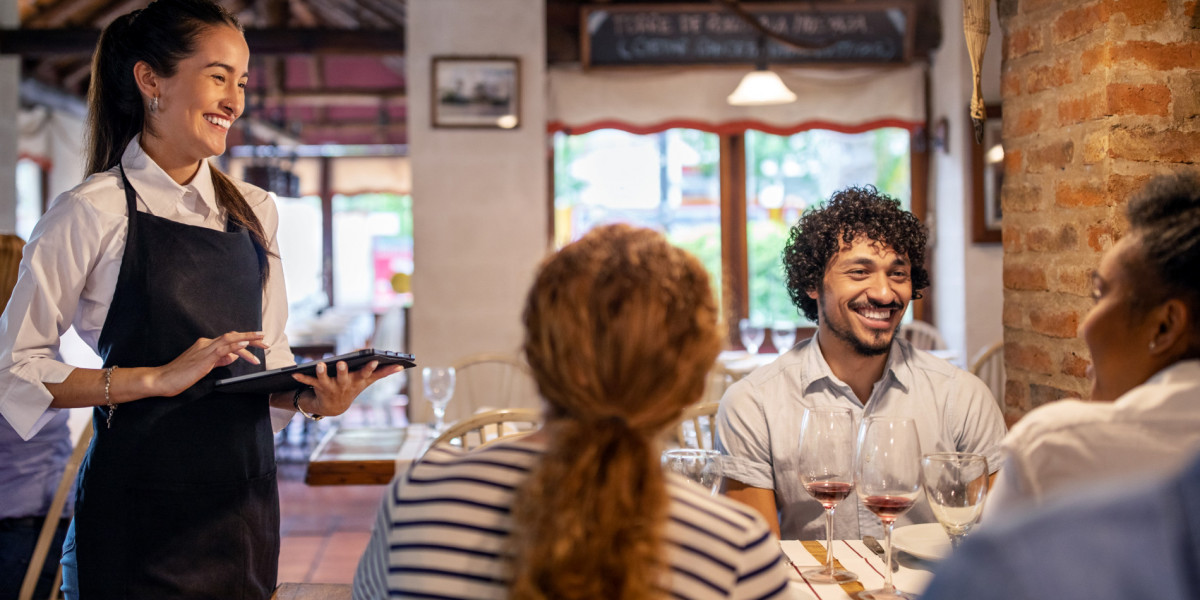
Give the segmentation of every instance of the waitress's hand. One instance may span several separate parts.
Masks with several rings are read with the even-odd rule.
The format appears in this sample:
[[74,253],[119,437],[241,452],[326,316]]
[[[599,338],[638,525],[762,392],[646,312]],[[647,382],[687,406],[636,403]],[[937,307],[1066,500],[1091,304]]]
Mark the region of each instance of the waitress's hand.
[[240,358],[248,361],[253,364],[260,364],[259,360],[249,351],[248,347],[267,348],[263,332],[230,332],[215,338],[200,338],[189,348],[168,364],[155,368],[151,376],[151,389],[156,391],[153,395],[168,397],[177,395],[190,387],[206,375],[214,368],[228,365]]
[[404,371],[403,365],[389,365],[379,368],[379,361],[371,361],[358,370],[351,372],[344,361],[337,361],[336,366],[336,377],[330,377],[327,363],[317,363],[315,377],[297,373],[292,376],[297,381],[313,388],[316,398],[306,392],[300,399],[301,407],[307,412],[327,416],[335,416],[344,413],[350,406],[354,400],[366,387],[383,378]]

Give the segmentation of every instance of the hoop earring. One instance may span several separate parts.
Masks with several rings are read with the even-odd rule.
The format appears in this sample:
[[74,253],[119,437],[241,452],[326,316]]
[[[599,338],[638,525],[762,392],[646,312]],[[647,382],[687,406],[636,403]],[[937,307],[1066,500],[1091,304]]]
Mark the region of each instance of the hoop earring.
[[149,104],[149,108],[150,112],[154,113],[158,112],[159,108],[159,97],[155,95],[151,100]]

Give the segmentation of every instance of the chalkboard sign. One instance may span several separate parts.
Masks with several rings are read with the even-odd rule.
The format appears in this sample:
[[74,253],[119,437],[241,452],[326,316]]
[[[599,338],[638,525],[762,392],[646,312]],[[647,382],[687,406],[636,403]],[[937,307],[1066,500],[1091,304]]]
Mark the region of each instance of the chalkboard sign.
[[[581,29],[582,59],[585,67],[756,64],[760,33],[737,14],[722,5],[650,4],[586,6],[581,9]],[[855,4],[741,4],[742,8],[772,32],[806,46],[823,46],[814,49],[798,48],[768,38],[765,47],[767,64],[903,64],[910,60],[912,46],[913,12],[911,2],[896,1]]]

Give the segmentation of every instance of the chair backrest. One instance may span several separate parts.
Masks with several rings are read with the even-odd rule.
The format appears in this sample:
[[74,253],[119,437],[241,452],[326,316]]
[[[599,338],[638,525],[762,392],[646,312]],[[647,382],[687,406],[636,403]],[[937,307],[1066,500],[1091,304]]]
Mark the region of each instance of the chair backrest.
[[972,361],[970,371],[985,382],[1003,412],[1005,406],[1005,391],[1006,375],[1004,357],[1004,344],[1002,339],[981,350]]
[[676,428],[676,440],[681,448],[714,449],[714,420],[719,406],[719,402],[707,402],[694,405],[685,410]]
[[542,420],[541,410],[518,408],[503,408],[485,411],[451,425],[430,443],[425,452],[440,444],[450,444],[468,450],[485,446],[503,438],[530,433],[540,427]]
[[944,339],[936,327],[926,322],[917,320],[914,320],[901,326],[900,335],[910,342],[913,347],[922,350],[936,350],[948,348]]
[[528,365],[518,355],[498,353],[478,353],[459,358],[452,363],[456,373],[456,382],[452,399],[448,406],[447,419],[463,420],[483,408],[517,408],[540,409],[541,404],[536,385]]
[[[52,542],[62,516],[68,494],[72,492],[76,475],[93,435],[93,429],[90,424],[82,429],[73,451],[68,460],[37,540],[18,595],[18,600],[31,600],[44,565],[47,560],[52,559],[57,562],[61,556],[61,547],[52,547]],[[50,599],[58,598],[61,579],[61,565],[51,588]]]

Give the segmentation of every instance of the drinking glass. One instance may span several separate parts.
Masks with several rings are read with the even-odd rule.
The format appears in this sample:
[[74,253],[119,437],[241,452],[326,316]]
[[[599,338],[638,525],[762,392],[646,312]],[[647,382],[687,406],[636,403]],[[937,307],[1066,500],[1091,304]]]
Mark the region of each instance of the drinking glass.
[[422,371],[422,377],[425,397],[431,402],[435,417],[434,429],[436,434],[442,432],[445,427],[444,419],[446,407],[453,395],[455,384],[455,369],[451,367],[425,367]]
[[833,550],[833,521],[835,506],[851,494],[853,487],[854,455],[854,439],[853,416],[849,408],[841,407],[805,408],[802,418],[799,445],[799,465],[801,482],[807,492],[823,506],[826,516],[827,533],[826,564],[822,567],[812,568],[802,573],[811,582],[840,584],[856,581],[859,576],[852,572],[835,568]]
[[771,338],[777,352],[781,354],[787,352],[794,345],[796,336],[796,324],[788,322],[776,322],[771,331]]
[[983,510],[988,488],[988,467],[986,456],[970,453],[932,453],[924,456],[921,460],[925,491],[934,514],[945,530],[950,539],[952,548],[957,548],[978,521]]
[[662,452],[662,464],[669,471],[681,474],[709,490],[711,495],[716,496],[719,492],[723,480],[718,463],[720,453],[714,450],[696,449],[673,449]]
[[765,339],[765,332],[763,327],[753,324],[749,318],[744,318],[739,321],[739,329],[740,339],[747,352],[755,355]]
[[858,597],[867,600],[896,599],[914,599],[913,595],[897,590],[892,583],[892,565],[893,556],[892,533],[895,519],[911,508],[919,495],[921,482],[920,447],[915,422],[907,418],[871,417],[866,420],[860,430],[855,468],[855,486],[863,505],[879,517],[883,525],[885,536],[885,580],[882,588],[861,592]]

